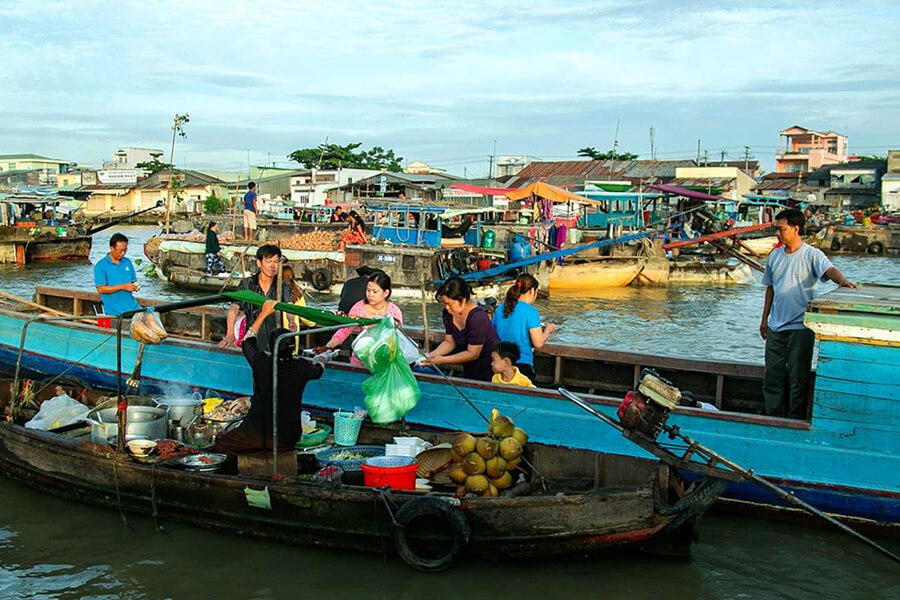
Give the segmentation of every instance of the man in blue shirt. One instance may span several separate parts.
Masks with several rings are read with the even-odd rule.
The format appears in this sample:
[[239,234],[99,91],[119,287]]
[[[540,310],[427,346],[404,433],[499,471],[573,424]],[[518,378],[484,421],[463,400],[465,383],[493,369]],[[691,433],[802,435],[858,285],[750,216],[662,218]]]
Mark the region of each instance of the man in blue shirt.
[[125,257],[128,246],[128,238],[119,232],[111,236],[109,243],[109,253],[96,263],[94,267],[94,283],[102,301],[104,314],[111,315],[118,315],[131,310],[139,310],[140,308],[132,293],[138,290],[139,286],[136,282],[136,273],[133,265],[129,259]]
[[765,414],[772,416],[800,419],[807,418],[807,406],[814,341],[814,333],[803,325],[803,317],[808,305],[816,296],[816,286],[819,280],[831,280],[843,287],[855,288],[819,249],[814,248],[803,242],[802,233],[805,222],[802,212],[789,208],[775,216],[776,234],[782,245],[769,254],[763,278],[766,292],[759,334],[765,341],[765,367],[763,389]]
[[243,199],[244,210],[243,211],[243,227],[246,242],[253,239],[257,225],[256,219],[257,215],[257,199],[256,186],[255,182],[249,182],[247,191]]

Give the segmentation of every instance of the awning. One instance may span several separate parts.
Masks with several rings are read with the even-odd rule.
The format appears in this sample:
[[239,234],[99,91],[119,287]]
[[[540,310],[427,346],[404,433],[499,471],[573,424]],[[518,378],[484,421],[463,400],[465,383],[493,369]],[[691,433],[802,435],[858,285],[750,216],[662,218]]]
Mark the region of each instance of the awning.
[[453,184],[449,186],[452,189],[456,189],[472,193],[486,195],[505,195],[510,192],[519,191],[515,188],[498,188],[484,187],[467,184]]
[[565,202],[576,202],[587,204],[597,205],[602,203],[595,200],[578,195],[563,189],[543,182],[536,182],[529,185],[524,188],[512,191],[505,194],[509,199],[514,201],[519,200],[533,196],[537,196],[548,200],[552,202],[564,203]]
[[657,184],[653,185],[649,185],[648,188],[657,190],[669,194],[677,195],[693,199],[719,202],[727,199],[718,196],[712,195],[673,185]]

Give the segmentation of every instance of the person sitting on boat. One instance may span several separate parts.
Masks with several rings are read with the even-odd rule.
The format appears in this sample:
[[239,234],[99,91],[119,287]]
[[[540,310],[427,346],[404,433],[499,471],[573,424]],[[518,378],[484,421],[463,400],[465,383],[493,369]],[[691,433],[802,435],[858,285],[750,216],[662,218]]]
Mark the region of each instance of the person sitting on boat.
[[436,297],[444,306],[442,317],[445,328],[445,337],[441,344],[427,355],[423,366],[434,365],[439,367],[447,365],[461,365],[463,377],[475,380],[490,381],[493,375],[491,367],[491,355],[499,343],[497,335],[486,312],[471,299],[472,291],[468,283],[460,277],[455,276],[447,279],[437,291]]
[[[245,334],[241,347],[244,355],[251,367],[253,379],[253,392],[250,409],[239,427],[218,436],[214,451],[234,456],[242,453],[268,449],[272,449],[273,384],[273,346],[279,336],[289,331],[282,328],[274,329],[271,333],[267,352],[261,351],[258,331],[275,312],[276,301],[270,300],[264,303],[255,319]],[[278,450],[292,451],[301,436],[300,418],[303,391],[307,383],[322,376],[329,355],[318,356],[311,361],[293,355],[293,344],[286,341],[278,349]]]
[[504,341],[499,344],[497,348],[492,354],[492,370],[494,374],[491,381],[494,383],[521,386],[524,387],[535,387],[530,378],[523,374],[516,365],[520,359],[520,350],[518,345],[512,342]]
[[[280,295],[277,290],[276,278],[281,264],[282,256],[281,249],[277,246],[269,244],[258,247],[256,254],[256,265],[259,270],[257,274],[249,276],[240,282],[237,290],[250,290],[273,300],[293,303],[293,292],[290,285],[283,281]],[[236,343],[235,324],[238,320],[239,314],[243,313],[246,323],[253,323],[256,319],[260,312],[260,308],[251,303],[231,303],[227,316],[226,325],[226,335],[219,344],[220,349]],[[265,320],[257,331],[260,346],[264,348],[268,347],[269,335],[280,325],[274,316]],[[292,325],[292,330],[296,330],[296,325]],[[296,322],[291,318],[290,323]]]
[[[218,226],[216,222],[210,222],[207,230],[205,255],[206,263],[206,275],[212,275],[225,272],[226,270],[221,254],[221,249],[218,237]],[[215,274],[212,270],[215,269]]]
[[126,236],[120,233],[115,233],[109,239],[109,252],[94,265],[94,283],[101,299],[104,314],[115,316],[133,310],[140,310],[140,306],[132,294],[140,289],[133,263],[125,256],[128,246],[128,240]]
[[337,206],[332,213],[330,219],[330,223],[340,223],[343,219],[343,209],[339,206]]
[[356,269],[357,276],[344,282],[341,290],[340,299],[338,305],[338,312],[344,315],[348,314],[351,308],[358,302],[366,299],[366,290],[368,286],[369,278],[373,274],[383,272],[379,269],[374,268],[363,265]]
[[[381,271],[377,271],[368,276],[364,299],[359,301],[352,306],[348,313],[348,317],[361,318],[379,318],[389,315],[393,318],[397,327],[402,327],[403,323],[402,313],[399,307],[389,300],[392,292],[391,279],[387,274]],[[362,331],[361,327],[347,327],[337,331],[324,347],[318,348],[320,352],[339,348],[351,334]],[[361,362],[351,355],[351,364],[362,366]]]
[[361,218],[355,211],[351,211],[347,219],[348,229],[341,235],[340,239],[339,248],[342,249],[348,245],[366,244],[366,232]]
[[763,389],[765,415],[801,419],[807,418],[807,405],[814,340],[814,333],[804,326],[803,317],[808,305],[816,296],[816,286],[819,280],[830,280],[842,287],[857,288],[832,263],[821,250],[812,247],[803,242],[804,216],[798,209],[786,209],[775,215],[776,235],[782,245],[769,254],[762,281],[766,288],[764,305],[759,331],[765,342],[765,365]]
[[501,342],[514,342],[520,350],[522,356],[515,365],[526,377],[534,377],[534,350],[540,350],[555,330],[555,326],[552,322],[543,328],[540,315],[533,305],[537,298],[539,285],[535,277],[529,274],[522,274],[517,277],[515,282],[507,291],[503,305],[493,315],[493,325]]

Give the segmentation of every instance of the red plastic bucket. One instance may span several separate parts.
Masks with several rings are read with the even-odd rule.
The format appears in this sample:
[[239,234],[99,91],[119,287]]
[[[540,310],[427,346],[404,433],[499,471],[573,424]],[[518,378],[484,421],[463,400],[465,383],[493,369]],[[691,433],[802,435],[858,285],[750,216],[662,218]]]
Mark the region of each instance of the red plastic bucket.
[[389,487],[396,490],[415,490],[416,472],[418,465],[415,459],[407,457],[383,456],[367,459],[361,466],[364,478],[364,485],[368,487]]
[[112,325],[112,319],[110,318],[101,318],[97,320],[97,326],[101,328],[111,329]]

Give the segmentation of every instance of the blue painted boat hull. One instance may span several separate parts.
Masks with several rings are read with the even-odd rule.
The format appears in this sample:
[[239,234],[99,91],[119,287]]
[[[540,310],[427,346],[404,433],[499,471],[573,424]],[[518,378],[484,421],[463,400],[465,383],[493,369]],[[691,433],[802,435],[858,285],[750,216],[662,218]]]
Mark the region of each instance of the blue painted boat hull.
[[[861,424],[859,414],[841,421],[823,408],[823,418],[806,422],[685,409],[673,414],[670,420],[686,434],[736,462],[780,483],[821,510],[843,516],[866,519],[892,527],[900,524],[900,497],[895,420],[879,426]],[[458,390],[436,377],[420,376],[421,401],[406,417],[410,423],[428,428],[475,431],[484,430],[484,423],[463,398],[463,394],[486,415],[493,407],[510,416],[539,443],[648,458],[645,452],[596,419],[552,391],[515,388],[459,380]],[[169,339],[163,344],[146,347],[142,368],[141,393],[151,395],[209,389],[228,397],[251,394],[251,375],[245,360],[236,350],[220,350],[210,343]],[[108,331],[84,324],[35,324],[30,327],[22,363],[23,374],[41,378],[65,372],[96,388],[114,389],[116,384],[115,336]],[[322,379],[311,383],[305,390],[304,405],[313,411],[327,412],[365,406],[360,385],[369,374],[353,366],[337,364],[329,367]],[[0,309],[0,371],[13,372],[24,316]],[[750,484],[730,485],[726,497],[762,505],[783,506],[771,493]],[[122,366],[127,378],[136,358],[137,344],[129,338],[123,340]],[[618,401],[593,397],[598,409],[612,416]]]

